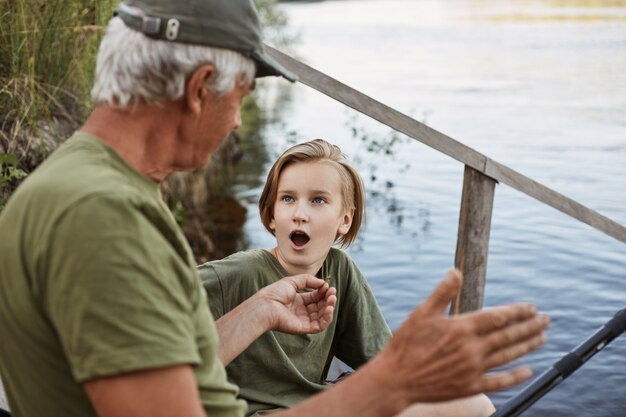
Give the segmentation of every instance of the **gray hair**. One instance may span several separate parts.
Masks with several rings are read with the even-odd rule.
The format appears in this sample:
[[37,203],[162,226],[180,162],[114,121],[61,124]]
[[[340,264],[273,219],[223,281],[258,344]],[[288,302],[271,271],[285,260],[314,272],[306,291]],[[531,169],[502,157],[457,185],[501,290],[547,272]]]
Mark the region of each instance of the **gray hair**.
[[154,104],[164,100],[177,100],[183,96],[186,79],[201,65],[212,64],[216,67],[215,76],[209,80],[209,87],[217,96],[232,90],[236,82],[251,83],[255,73],[254,61],[237,52],[224,49],[170,42],[152,39],[139,32],[127,27],[119,17],[115,17],[110,22],[101,43],[97,59],[95,82],[91,94],[94,104],[106,103],[111,106],[123,109],[128,106],[141,103]]

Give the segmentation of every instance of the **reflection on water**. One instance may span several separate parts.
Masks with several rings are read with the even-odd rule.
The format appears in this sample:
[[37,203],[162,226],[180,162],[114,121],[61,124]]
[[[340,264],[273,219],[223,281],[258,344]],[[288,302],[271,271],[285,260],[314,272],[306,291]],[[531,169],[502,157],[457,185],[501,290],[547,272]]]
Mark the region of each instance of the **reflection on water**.
[[486,19],[503,22],[510,21],[550,21],[556,23],[570,21],[588,22],[593,21],[621,21],[626,20],[626,2],[619,0],[614,1],[548,0],[491,1],[477,1],[465,2],[472,13],[466,18],[475,19]]
[[[293,27],[301,31],[300,56],[316,68],[401,111],[617,221],[626,225],[626,1],[601,1],[349,0],[283,4]],[[368,189],[368,223],[357,245],[349,249],[371,284],[388,322],[395,329],[453,263],[464,166],[415,141],[398,141],[391,156],[365,150],[373,141],[384,143],[392,138],[388,129],[299,84],[291,88],[291,100],[281,113],[281,120],[263,132],[271,157],[278,155],[291,142],[323,137],[337,144],[356,162]],[[587,337],[626,304],[626,246],[508,187],[500,185],[496,188],[485,299],[486,307],[521,300],[532,301],[553,318],[547,346],[525,359],[538,374]],[[626,336],[622,336],[529,410],[528,416],[626,415]],[[259,187],[244,190],[248,202],[247,245],[270,248],[274,240],[259,223],[255,203]],[[490,395],[498,406],[517,392],[518,388]]]

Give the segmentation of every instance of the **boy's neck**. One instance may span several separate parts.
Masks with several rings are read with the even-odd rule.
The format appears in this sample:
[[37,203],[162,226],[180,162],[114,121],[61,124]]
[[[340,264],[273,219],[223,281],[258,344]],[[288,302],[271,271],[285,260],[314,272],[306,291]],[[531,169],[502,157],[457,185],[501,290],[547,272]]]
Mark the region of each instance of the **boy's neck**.
[[276,246],[268,251],[280,264],[283,268],[288,274],[288,276],[303,274],[307,274],[315,276],[321,268],[323,264],[325,259],[322,259],[320,262],[305,266],[292,265],[288,263],[281,257],[279,252]]

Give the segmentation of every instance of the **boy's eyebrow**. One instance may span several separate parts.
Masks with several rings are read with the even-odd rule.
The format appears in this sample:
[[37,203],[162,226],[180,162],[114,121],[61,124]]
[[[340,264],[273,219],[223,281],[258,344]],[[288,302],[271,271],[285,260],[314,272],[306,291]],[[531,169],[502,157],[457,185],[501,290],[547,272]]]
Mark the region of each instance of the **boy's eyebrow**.
[[328,191],[324,190],[312,190],[311,193],[316,194],[331,195],[332,193]]
[[[329,191],[325,190],[311,190],[307,193],[312,194],[332,195],[333,194]],[[296,192],[292,190],[281,189],[277,189],[277,194],[295,194]]]

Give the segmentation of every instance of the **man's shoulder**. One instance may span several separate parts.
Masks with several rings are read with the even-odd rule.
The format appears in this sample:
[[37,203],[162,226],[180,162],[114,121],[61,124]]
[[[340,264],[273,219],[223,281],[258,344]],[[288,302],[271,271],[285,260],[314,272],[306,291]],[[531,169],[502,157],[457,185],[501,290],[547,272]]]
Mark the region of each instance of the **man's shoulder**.
[[143,188],[156,192],[156,186],[152,186],[146,181],[141,179],[137,173],[133,174],[132,170],[111,150],[95,138],[78,132],[63,144],[28,177],[16,193],[17,196],[24,194],[32,198],[47,202],[65,202],[72,205],[82,199],[95,195],[113,195],[134,194]]

